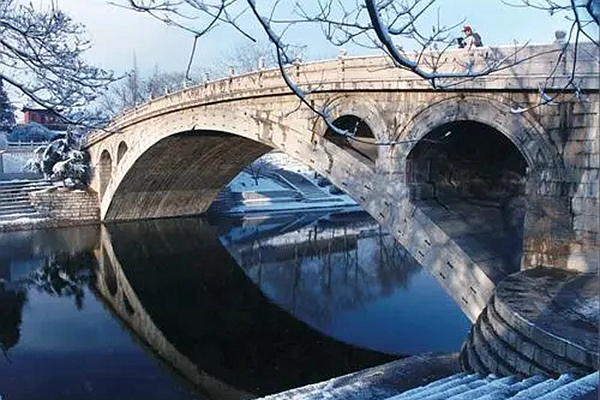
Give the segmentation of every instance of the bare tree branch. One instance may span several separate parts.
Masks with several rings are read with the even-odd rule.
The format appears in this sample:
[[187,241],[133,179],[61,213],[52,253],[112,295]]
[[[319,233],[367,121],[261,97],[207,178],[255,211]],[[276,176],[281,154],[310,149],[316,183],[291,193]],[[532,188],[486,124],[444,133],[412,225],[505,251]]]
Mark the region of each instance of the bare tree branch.
[[0,78],[37,105],[52,110],[67,120],[71,112],[83,109],[115,78],[112,73],[89,65],[83,60],[83,54],[91,46],[85,35],[85,31],[82,25],[74,23],[70,17],[55,7],[45,10],[37,10],[31,5],[21,5],[12,0],[0,0]]
[[[537,55],[519,56],[528,43],[517,47],[509,55],[490,48],[477,61],[458,69],[447,66],[446,53],[455,43],[453,33],[462,21],[447,26],[441,23],[438,13],[436,23],[429,29],[423,29],[419,21],[431,12],[437,0],[357,0],[354,4],[340,0],[319,0],[313,3],[294,1],[293,11],[278,12],[283,0],[276,0],[268,5],[260,5],[254,0],[127,0],[129,7],[141,12],[146,12],[166,23],[184,28],[195,34],[194,39],[208,32],[215,22],[232,27],[250,38],[257,24],[274,47],[278,68],[285,83],[299,99],[302,104],[324,120],[329,129],[350,139],[359,141],[350,131],[337,128],[327,109],[318,109],[309,98],[310,92],[305,91],[288,73],[288,66],[294,62],[293,47],[288,37],[292,31],[304,28],[320,28],[326,41],[338,47],[351,43],[368,48],[379,49],[389,56],[394,66],[408,71],[428,81],[434,89],[450,89],[467,81],[489,75],[526,61]],[[533,8],[555,14],[566,14],[573,22],[572,33],[562,48],[556,48],[557,62],[552,73],[557,72],[559,64],[569,56],[573,66],[571,77],[565,87],[576,93],[580,93],[575,80],[575,67],[579,41],[582,36],[599,46],[593,32],[598,29],[599,2],[592,0],[513,0],[512,5]],[[550,104],[555,100],[546,93],[546,87],[540,87],[540,105]],[[409,52],[404,49],[404,45],[414,51]]]

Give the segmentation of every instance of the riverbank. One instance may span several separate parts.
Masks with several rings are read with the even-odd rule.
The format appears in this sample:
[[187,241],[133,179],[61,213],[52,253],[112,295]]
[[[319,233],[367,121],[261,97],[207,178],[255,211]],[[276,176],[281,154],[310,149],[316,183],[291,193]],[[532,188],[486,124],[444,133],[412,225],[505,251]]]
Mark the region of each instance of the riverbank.
[[352,400],[382,399],[394,396],[416,387],[423,386],[440,379],[460,373],[462,370],[460,366],[458,353],[450,353],[446,354],[426,354],[409,357],[378,366],[310,385],[265,397],[259,400],[284,400],[301,399],[308,400],[320,398],[326,398]]
[[540,375],[528,376],[519,375],[505,376],[465,373],[455,366],[456,353],[444,355],[428,355],[414,356],[333,379],[261,398],[258,400],[310,400],[333,399],[356,400],[413,400],[438,399],[487,400],[491,399],[504,400],[516,399],[545,400],[590,400],[597,399],[598,391],[598,371],[579,377],[569,374],[564,374],[554,379]]
[[0,183],[0,232],[23,230],[53,228],[92,224],[100,222],[97,194],[91,190],[69,189],[62,186],[57,186],[51,182],[44,180],[13,180]]
[[63,228],[81,226],[95,225],[100,223],[100,221],[87,221],[65,220],[55,220],[47,218],[34,219],[25,217],[23,218],[16,219],[9,221],[0,221],[0,233],[19,231],[46,229]]

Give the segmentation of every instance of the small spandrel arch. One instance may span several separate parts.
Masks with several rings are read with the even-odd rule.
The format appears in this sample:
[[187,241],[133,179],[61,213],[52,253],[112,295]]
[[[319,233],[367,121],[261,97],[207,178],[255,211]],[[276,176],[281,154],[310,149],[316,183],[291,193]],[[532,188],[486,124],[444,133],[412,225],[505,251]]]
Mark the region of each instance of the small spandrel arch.
[[100,199],[104,196],[107,187],[110,182],[112,174],[112,158],[108,150],[104,150],[101,154],[99,163],[98,168],[100,184],[99,191]]
[[358,117],[353,115],[345,115],[336,119],[333,123],[334,126],[347,133],[346,136],[336,132],[330,128],[325,132],[324,138],[341,147],[350,150],[354,153],[363,157],[374,163],[377,159],[378,149],[377,141],[373,132],[370,127],[365,121]]
[[127,142],[121,141],[118,146],[117,157],[117,164],[119,164],[128,150],[128,147],[126,143]]

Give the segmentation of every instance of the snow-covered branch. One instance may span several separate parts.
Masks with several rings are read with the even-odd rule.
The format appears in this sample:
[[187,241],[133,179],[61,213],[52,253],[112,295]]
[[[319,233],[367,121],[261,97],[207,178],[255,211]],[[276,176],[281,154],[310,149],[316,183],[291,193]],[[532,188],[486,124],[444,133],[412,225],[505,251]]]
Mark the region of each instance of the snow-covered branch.
[[31,5],[22,5],[13,0],[0,0],[0,79],[21,93],[35,104],[52,110],[65,117],[69,111],[87,106],[114,77],[112,73],[87,64],[83,59],[84,52],[91,46],[86,38],[83,26],[73,22],[70,17],[55,7],[44,10],[37,10]]

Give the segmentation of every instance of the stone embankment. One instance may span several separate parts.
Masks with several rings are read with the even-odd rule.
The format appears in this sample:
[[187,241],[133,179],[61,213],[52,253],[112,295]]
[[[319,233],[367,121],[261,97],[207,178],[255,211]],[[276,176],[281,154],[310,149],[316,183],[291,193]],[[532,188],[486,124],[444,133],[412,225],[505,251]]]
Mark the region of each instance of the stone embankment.
[[0,182],[0,231],[5,231],[77,225],[99,222],[99,211],[96,193],[90,190],[72,190],[61,187],[55,187],[49,182],[42,180]]
[[[564,374],[555,379],[539,375],[528,377],[514,375],[505,377],[459,372],[441,377],[433,378],[443,370],[450,370],[448,361],[451,356],[415,356],[341,377],[265,397],[260,400],[316,400],[327,399],[360,400],[557,400],[583,400],[596,398],[598,381],[598,372],[581,377]],[[428,376],[427,370],[436,371]]]
[[485,374],[492,373],[502,375],[541,375],[555,377],[565,373],[581,376],[599,369],[598,330],[600,311],[600,279],[597,274],[586,274],[565,270],[546,268],[536,268],[511,275],[498,285],[492,298],[472,329],[462,349],[461,360],[465,369]]

